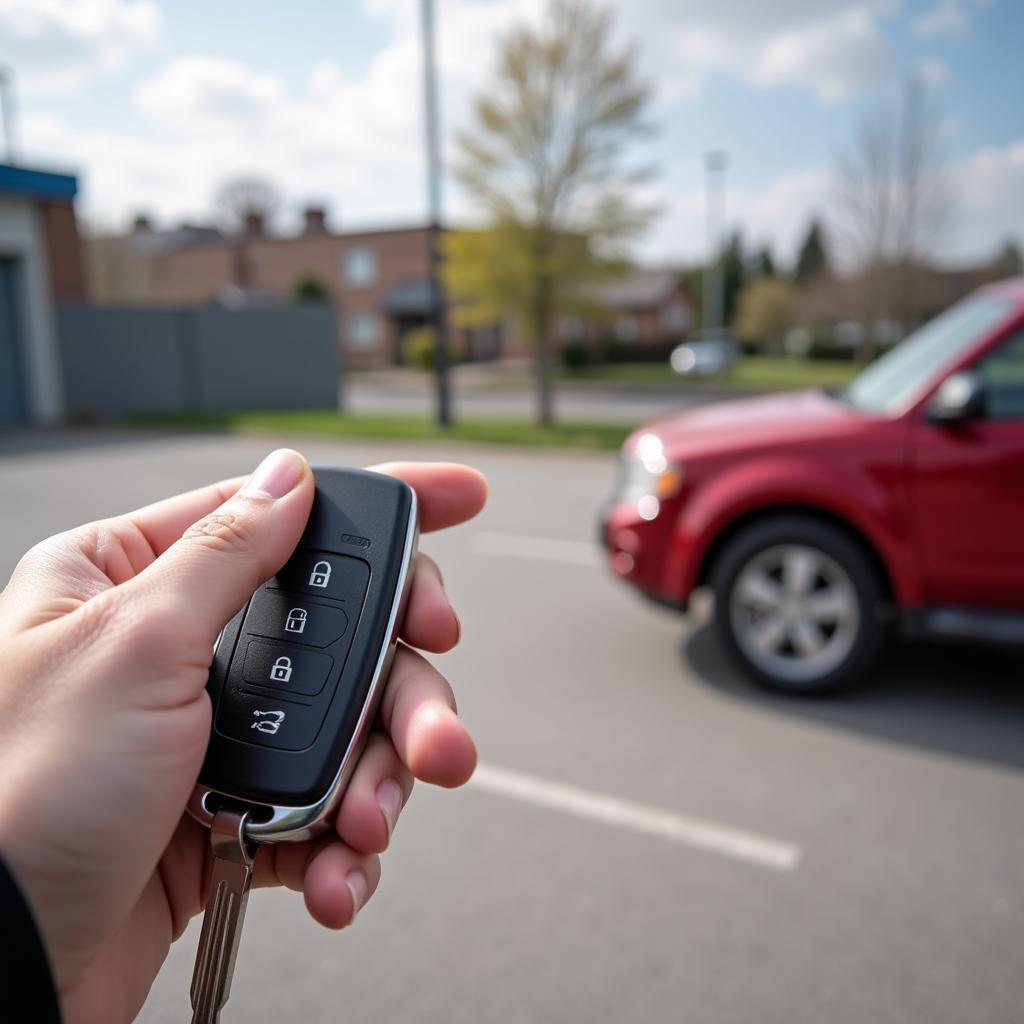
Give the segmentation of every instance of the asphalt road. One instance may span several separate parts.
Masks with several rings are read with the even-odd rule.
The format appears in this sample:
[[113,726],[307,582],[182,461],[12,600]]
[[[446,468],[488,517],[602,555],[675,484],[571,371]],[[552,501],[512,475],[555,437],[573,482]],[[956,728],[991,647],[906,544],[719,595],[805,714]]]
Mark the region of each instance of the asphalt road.
[[[754,692],[724,661],[700,613],[684,621],[644,604],[610,580],[592,553],[595,511],[607,492],[614,462],[607,456],[312,442],[300,445],[316,459],[366,463],[395,456],[464,458],[478,464],[492,479],[492,504],[477,522],[422,543],[441,563],[465,628],[462,648],[441,660],[478,741],[483,767],[475,784],[455,794],[419,787],[399,826],[378,894],[348,933],[327,933],[308,921],[295,893],[262,891],[254,894],[225,1022],[290,1022],[685,1022],[689,1024],[956,1024],[1024,1021],[1024,701],[1019,663],[984,652],[897,650],[870,686],[835,701],[783,700]],[[100,436],[0,441],[1,571],[9,570],[21,549],[50,532],[251,466],[270,442],[255,438]],[[197,933],[195,925],[173,950],[140,1018],[146,1024],[177,1024],[188,1019],[187,988]]]

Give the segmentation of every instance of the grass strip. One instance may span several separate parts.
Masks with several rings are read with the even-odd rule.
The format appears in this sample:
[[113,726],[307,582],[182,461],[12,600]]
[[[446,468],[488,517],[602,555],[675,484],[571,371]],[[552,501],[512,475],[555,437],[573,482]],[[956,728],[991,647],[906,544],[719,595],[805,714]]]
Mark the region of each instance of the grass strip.
[[633,427],[628,424],[570,421],[562,422],[551,428],[543,428],[529,421],[513,419],[471,418],[460,419],[447,430],[420,416],[371,414],[359,415],[340,414],[328,411],[267,411],[217,414],[182,414],[134,417],[133,422],[140,425],[214,430],[292,433],[374,439],[452,440],[492,444],[606,450],[617,450]]

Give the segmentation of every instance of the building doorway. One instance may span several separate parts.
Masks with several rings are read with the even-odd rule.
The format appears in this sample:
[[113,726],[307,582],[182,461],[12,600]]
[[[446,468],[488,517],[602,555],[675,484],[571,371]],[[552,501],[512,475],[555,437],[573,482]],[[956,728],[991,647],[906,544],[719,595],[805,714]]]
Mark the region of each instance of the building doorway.
[[21,357],[22,345],[19,323],[19,262],[13,259],[0,257],[0,425],[7,425],[24,421],[27,413],[24,392],[24,380]]

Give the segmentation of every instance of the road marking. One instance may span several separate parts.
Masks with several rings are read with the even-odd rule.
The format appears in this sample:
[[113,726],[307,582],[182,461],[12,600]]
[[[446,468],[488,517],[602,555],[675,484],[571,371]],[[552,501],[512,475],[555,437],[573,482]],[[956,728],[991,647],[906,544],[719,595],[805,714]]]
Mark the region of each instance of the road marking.
[[478,532],[470,536],[470,546],[476,553],[521,558],[525,558],[569,564],[596,566],[600,564],[600,558],[596,543],[487,532]]
[[478,789],[605,824],[653,836],[765,868],[786,872],[794,871],[802,859],[802,850],[794,844],[705,820],[684,815],[485,764],[479,764],[469,784]]

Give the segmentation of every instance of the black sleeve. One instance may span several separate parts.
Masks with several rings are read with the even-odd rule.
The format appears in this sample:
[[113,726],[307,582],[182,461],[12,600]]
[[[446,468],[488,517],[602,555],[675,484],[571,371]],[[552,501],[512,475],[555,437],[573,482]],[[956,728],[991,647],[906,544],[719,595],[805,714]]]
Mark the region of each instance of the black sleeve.
[[59,1004],[44,946],[30,909],[16,882],[0,856],[0,999],[3,1005],[31,1012],[30,1020],[35,1024],[60,1024]]

